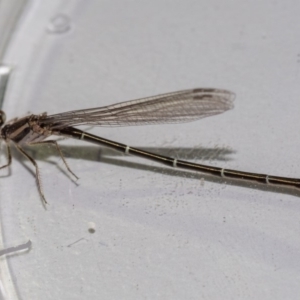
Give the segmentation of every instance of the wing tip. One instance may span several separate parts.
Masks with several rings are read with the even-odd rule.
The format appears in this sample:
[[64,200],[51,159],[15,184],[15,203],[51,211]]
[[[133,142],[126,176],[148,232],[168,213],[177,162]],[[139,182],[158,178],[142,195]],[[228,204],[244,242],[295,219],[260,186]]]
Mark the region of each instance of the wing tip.
[[229,110],[234,108],[234,101],[236,97],[236,95],[235,93],[225,89],[207,88],[195,88],[194,90],[193,88],[193,93],[199,94],[208,94],[212,96],[215,95],[222,98],[225,101],[227,109]]

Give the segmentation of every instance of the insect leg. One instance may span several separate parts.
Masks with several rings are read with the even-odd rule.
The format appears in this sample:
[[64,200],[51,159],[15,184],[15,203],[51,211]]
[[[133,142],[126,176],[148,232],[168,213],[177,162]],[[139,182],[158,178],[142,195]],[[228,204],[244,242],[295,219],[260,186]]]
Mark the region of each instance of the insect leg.
[[16,148],[33,164],[36,170],[36,176],[38,188],[40,194],[45,204],[47,204],[47,202],[46,200],[43,192],[41,178],[38,166],[35,160],[28,154],[17,144],[15,144]]
[[49,140],[47,141],[34,142],[28,144],[31,146],[32,144],[33,146],[37,145],[46,144],[51,144],[55,146],[57,150],[58,153],[62,159],[64,164],[69,172],[77,179],[79,179],[72,171],[67,163],[61,150],[57,142],[58,141],[52,140]]
[[7,163],[4,165],[0,167],[0,169],[6,168],[7,167],[11,165],[12,159],[10,146],[8,142],[6,140],[5,143],[6,141],[7,155]]

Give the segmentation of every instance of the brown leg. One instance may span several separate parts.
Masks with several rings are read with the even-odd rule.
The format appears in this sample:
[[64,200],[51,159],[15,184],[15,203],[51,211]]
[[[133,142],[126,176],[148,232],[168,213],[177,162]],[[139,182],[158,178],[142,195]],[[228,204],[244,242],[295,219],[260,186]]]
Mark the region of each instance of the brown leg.
[[38,188],[40,194],[45,204],[47,204],[47,202],[44,195],[42,188],[41,178],[38,166],[35,160],[29,155],[17,144],[15,144],[16,148],[34,165],[36,169],[36,176]]
[[76,179],[79,179],[71,170],[68,165],[59,146],[55,140],[50,140],[48,141],[33,142],[28,145],[36,145],[47,144],[51,144],[55,146],[67,169]]
[[7,152],[7,164],[4,165],[0,167],[0,169],[6,168],[7,167],[11,165],[12,160],[10,146],[8,143],[9,142],[6,142]]

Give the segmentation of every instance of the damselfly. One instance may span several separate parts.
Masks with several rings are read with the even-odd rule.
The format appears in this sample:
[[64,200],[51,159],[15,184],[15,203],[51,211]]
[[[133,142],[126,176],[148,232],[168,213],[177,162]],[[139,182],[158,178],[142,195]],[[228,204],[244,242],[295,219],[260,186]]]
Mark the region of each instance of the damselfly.
[[37,183],[40,194],[45,203],[47,203],[42,189],[40,173],[37,163],[23,148],[24,145],[50,144],[54,145],[68,171],[76,178],[78,178],[70,169],[56,140],[46,140],[51,136],[63,136],[82,140],[111,148],[124,153],[137,156],[170,166],[210,174],[215,176],[232,178],[267,184],[273,184],[300,188],[300,179],[275,176],[234,170],[194,163],[177,159],[146,151],[123,144],[99,137],[74,127],[79,125],[112,126],[122,126],[187,122],[222,113],[233,108],[234,94],[225,90],[200,88],[169,93],[151,97],[134,100],[97,108],[79,110],[51,115],[45,113],[38,115],[31,115],[5,123],[5,113],[0,110],[0,125],[1,129],[0,136],[7,144],[7,163],[0,168],[8,167],[12,160],[10,146],[11,141],[16,147],[35,167]]

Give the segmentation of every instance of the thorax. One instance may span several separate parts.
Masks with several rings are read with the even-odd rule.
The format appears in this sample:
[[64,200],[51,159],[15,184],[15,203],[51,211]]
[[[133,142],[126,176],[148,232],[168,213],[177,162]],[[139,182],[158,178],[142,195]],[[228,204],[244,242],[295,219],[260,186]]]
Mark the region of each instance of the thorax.
[[40,126],[38,121],[40,117],[39,115],[32,115],[18,119],[14,119],[5,124],[1,130],[1,137],[8,141],[11,140],[16,143],[21,144],[28,144],[31,142],[36,142],[41,141],[51,135],[51,131],[47,130],[47,129]]

